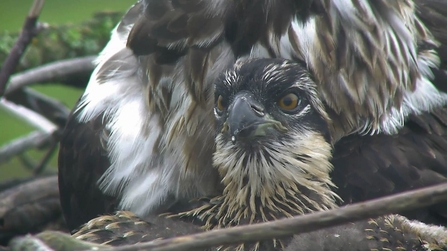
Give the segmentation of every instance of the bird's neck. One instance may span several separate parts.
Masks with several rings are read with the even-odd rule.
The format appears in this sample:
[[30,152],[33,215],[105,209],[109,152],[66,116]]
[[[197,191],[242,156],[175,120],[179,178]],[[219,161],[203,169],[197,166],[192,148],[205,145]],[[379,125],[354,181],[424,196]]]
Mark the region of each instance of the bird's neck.
[[[228,227],[233,225],[248,224],[295,216],[311,212],[324,210],[336,207],[337,195],[330,189],[335,185],[331,182],[329,174],[332,168],[330,161],[331,147],[319,133],[308,133],[305,135],[295,136],[298,140],[292,143],[265,147],[258,152],[247,154],[235,150],[237,146],[217,143],[217,150],[214,156],[214,163],[221,175],[224,188],[223,194],[212,201],[211,206],[202,211],[207,228],[211,229],[217,227]],[[218,138],[216,142],[224,142]]]

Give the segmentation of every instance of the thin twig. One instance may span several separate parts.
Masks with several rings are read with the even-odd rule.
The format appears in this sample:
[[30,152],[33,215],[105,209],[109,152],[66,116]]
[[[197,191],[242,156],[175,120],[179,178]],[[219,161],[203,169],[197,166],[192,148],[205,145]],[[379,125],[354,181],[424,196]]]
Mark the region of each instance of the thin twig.
[[29,156],[28,156],[26,152],[23,152],[17,155],[18,159],[19,159],[26,169],[27,170],[31,171],[35,170],[37,165],[36,164],[34,160]]
[[112,251],[158,251],[199,250],[215,246],[236,244],[244,242],[259,241],[288,236],[292,234],[298,234],[312,231],[369,218],[377,217],[383,215],[429,206],[447,200],[447,183],[439,185],[386,197],[361,203],[354,204],[337,209],[309,214],[304,215],[291,218],[256,224],[229,228],[210,231],[203,233],[150,242],[107,249],[103,250]]
[[58,144],[58,142],[57,141],[53,141],[51,144],[51,145],[42,159],[39,164],[33,171],[33,173],[35,176],[41,174],[44,169],[45,171],[45,169],[47,165],[54,153],[57,148]]
[[52,135],[47,133],[38,131],[34,131],[34,132],[5,144],[0,150],[0,164],[5,162],[17,155],[22,153],[30,149],[35,148],[41,147],[45,144],[51,141],[53,137]]
[[65,106],[62,102],[56,99],[49,96],[43,94],[35,90],[28,87],[24,87],[11,95],[7,97],[8,101],[12,101],[16,104],[23,106],[33,111],[38,113],[43,116],[50,121],[63,128],[64,127],[70,113],[70,109]]
[[43,116],[38,113],[23,106],[14,103],[9,101],[4,98],[0,98],[0,107],[11,113],[35,128],[48,134],[53,134],[58,128],[56,125]]
[[[38,113],[23,106],[19,105],[2,98],[0,100],[0,107],[10,112],[29,124],[42,131],[42,133],[34,132],[22,138],[20,138],[9,143],[0,149],[0,163],[5,162],[16,155],[34,147],[39,147],[48,142],[57,135],[58,126],[53,123],[45,117]],[[48,152],[44,157],[33,173],[37,173],[41,172],[51,156],[53,151],[57,148],[57,143],[55,141]]]
[[13,72],[17,65],[19,61],[32,39],[37,33],[37,29],[36,25],[38,17],[42,9],[45,0],[34,0],[34,2],[25,21],[20,35],[3,64],[0,73],[0,97],[2,97],[4,93],[8,80],[10,76]]
[[5,97],[19,89],[31,84],[46,83],[63,83],[67,81],[71,76],[75,76],[84,74],[86,75],[90,75],[94,68],[93,60],[95,60],[97,56],[88,56],[79,58],[63,60],[48,64],[32,69],[11,76],[11,79],[5,92]]

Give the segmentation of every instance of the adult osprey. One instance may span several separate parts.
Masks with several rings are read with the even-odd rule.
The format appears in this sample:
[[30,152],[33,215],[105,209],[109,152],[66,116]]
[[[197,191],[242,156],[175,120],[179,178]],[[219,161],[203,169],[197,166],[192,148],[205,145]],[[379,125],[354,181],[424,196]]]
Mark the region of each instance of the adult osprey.
[[[212,166],[212,154],[214,150],[213,83],[217,76],[233,65],[237,59],[254,57],[281,58],[304,62],[315,78],[318,93],[332,121],[328,130],[328,143],[334,150],[334,182],[339,183],[341,197],[347,202],[357,201],[444,181],[446,173],[444,156],[446,148],[442,137],[434,137],[444,133],[443,124],[433,117],[428,121],[420,121],[427,115],[415,116],[445,104],[447,98],[433,86],[431,69],[438,68],[439,60],[435,50],[438,43],[421,21],[415,1],[401,0],[350,1],[296,0],[219,0],[207,1],[141,0],[130,9],[113,32],[111,40],[98,58],[97,67],[84,94],[74,109],[63,136],[59,156],[59,183],[62,206],[68,225],[72,229],[98,215],[118,209],[129,209],[140,216],[172,209],[194,197],[217,194],[221,192],[218,172]],[[447,27],[447,21],[438,14],[446,4],[436,1],[421,1],[421,6],[430,10],[422,15],[432,27]],[[413,118],[410,127],[397,134],[408,117]],[[400,136],[409,131],[410,137]]]
[[[333,189],[334,185],[330,178],[331,162],[329,127],[331,123],[330,115],[325,112],[325,106],[318,96],[316,86],[307,71],[297,64],[283,59],[253,59],[238,61],[233,69],[228,71],[216,80],[215,100],[216,134],[216,150],[214,154],[213,162],[220,174],[224,187],[223,194],[210,199],[209,203],[179,216],[190,216],[194,221],[198,217],[207,229],[230,227],[236,225],[267,221],[337,207],[337,195]],[[246,243],[230,250],[282,250],[286,245],[288,250],[354,250],[358,251],[383,250],[447,250],[447,228],[432,226],[410,220],[398,215],[387,215],[299,235],[273,240]],[[106,215],[91,220],[72,236],[76,239],[115,246],[155,240],[156,239],[195,233],[199,231],[198,226],[174,218],[154,217],[145,217],[143,221],[130,212],[117,212],[114,216]],[[55,237],[51,241],[62,242]]]

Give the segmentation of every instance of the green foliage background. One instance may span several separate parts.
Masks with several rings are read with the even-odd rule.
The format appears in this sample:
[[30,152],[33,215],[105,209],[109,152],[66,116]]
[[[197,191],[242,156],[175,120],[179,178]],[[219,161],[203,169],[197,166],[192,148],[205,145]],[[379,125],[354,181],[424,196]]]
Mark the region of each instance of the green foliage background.
[[[78,0],[74,1],[68,0],[46,0],[42,13],[39,20],[53,25],[61,24],[78,23],[91,18],[95,12],[102,11],[119,11],[123,12],[133,4],[137,0]],[[16,32],[20,30],[28,11],[32,5],[33,0],[0,0],[0,34],[4,34]],[[0,146],[20,136],[31,132],[32,128],[0,109]],[[34,86],[33,88],[58,99],[71,108],[82,93],[82,90],[58,85],[48,85]],[[0,180],[15,177],[24,176],[28,174],[17,158],[13,158],[8,163],[0,165]],[[38,162],[41,156],[46,152],[34,150],[28,154]],[[54,155],[49,165],[55,168],[57,165],[57,154]],[[78,42],[74,36],[73,43]],[[0,41],[1,43],[6,41]]]

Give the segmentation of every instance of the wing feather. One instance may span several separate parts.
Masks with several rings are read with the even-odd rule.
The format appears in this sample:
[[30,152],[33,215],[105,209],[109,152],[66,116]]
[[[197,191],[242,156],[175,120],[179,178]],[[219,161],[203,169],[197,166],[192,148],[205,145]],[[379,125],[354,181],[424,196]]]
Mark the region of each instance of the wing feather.
[[[437,109],[430,113],[410,116],[404,127],[395,135],[384,135],[364,136],[352,135],[340,140],[335,146],[333,158],[334,170],[332,174],[334,183],[339,187],[337,193],[343,198],[345,203],[360,201],[440,183],[447,182],[447,126],[446,122],[447,116],[447,107]],[[447,224],[447,207],[446,203],[426,209],[408,212],[408,216],[428,223]]]

